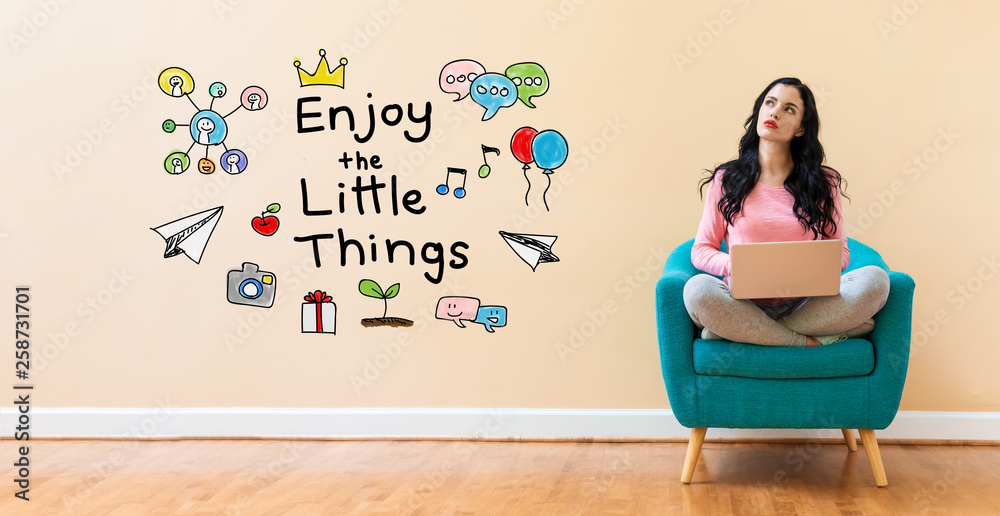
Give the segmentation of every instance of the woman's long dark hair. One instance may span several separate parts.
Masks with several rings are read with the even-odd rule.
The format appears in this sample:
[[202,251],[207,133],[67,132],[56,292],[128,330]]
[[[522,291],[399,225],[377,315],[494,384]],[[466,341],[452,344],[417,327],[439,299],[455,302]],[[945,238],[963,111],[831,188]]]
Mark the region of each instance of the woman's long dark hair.
[[804,103],[802,123],[804,134],[790,141],[790,149],[794,165],[783,186],[794,198],[793,210],[804,230],[811,230],[815,239],[822,235],[829,238],[837,231],[835,209],[832,188],[844,188],[845,181],[835,169],[821,166],[826,156],[818,137],[820,125],[814,97],[810,89],[797,78],[782,78],[774,81],[763,90],[756,100],[753,111],[744,124],[746,131],[740,140],[738,157],[716,167],[714,171],[705,170],[710,174],[699,183],[699,192],[703,194],[704,186],[710,185],[720,170],[725,170],[722,177],[722,189],[723,195],[717,207],[731,226],[735,216],[741,213],[744,200],[756,185],[761,173],[761,167],[758,161],[758,148],[760,139],[757,132],[757,126],[760,109],[768,92],[778,83],[796,87]]

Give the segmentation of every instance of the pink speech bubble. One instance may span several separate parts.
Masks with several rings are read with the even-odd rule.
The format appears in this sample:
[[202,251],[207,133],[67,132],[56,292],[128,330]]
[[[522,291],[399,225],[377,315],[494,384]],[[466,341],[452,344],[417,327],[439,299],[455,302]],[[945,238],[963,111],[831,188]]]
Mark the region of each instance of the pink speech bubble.
[[440,298],[436,311],[436,318],[446,320],[451,320],[455,322],[458,327],[465,328],[461,320],[475,321],[480,305],[480,300],[476,298],[456,296]]
[[473,60],[457,60],[449,63],[444,66],[440,74],[439,83],[441,90],[447,93],[455,93],[459,95],[455,101],[461,100],[470,94],[470,87],[472,82],[480,75],[484,74],[486,71],[483,65]]

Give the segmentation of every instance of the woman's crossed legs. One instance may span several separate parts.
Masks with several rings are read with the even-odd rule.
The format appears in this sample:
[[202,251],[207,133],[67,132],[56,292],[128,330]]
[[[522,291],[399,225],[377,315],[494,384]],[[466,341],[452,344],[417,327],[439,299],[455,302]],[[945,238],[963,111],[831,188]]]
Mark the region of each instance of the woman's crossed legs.
[[871,329],[870,318],[884,306],[889,292],[889,279],[885,271],[875,266],[865,266],[842,275],[839,295],[810,298],[792,313],[775,320],[752,301],[733,299],[727,286],[720,280],[706,273],[693,276],[684,286],[684,302],[689,314],[697,326],[728,340],[774,346],[806,346],[808,336],[819,337],[824,343],[838,340],[844,335],[865,333]]

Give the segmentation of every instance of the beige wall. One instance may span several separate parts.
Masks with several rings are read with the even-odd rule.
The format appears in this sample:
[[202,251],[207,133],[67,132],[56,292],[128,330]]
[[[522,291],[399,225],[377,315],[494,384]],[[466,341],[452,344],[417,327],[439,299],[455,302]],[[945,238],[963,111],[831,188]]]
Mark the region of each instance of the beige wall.
[[[666,252],[693,235],[702,209],[695,187],[702,170],[731,158],[754,98],[769,81],[785,74],[800,77],[818,93],[827,158],[849,181],[845,218],[853,236],[879,249],[891,267],[916,279],[914,347],[902,410],[1000,411],[1000,331],[994,321],[1000,293],[996,271],[982,266],[1000,254],[994,211],[1000,180],[993,163],[1000,78],[993,2],[677,2],[438,2],[381,2],[279,8],[250,2],[71,3],[48,15],[35,2],[3,3],[7,45],[1,49],[5,218],[0,220],[3,290],[13,311],[13,285],[31,285],[32,366],[38,406],[153,406],[162,399],[174,406],[666,408],[655,337],[653,291]],[[224,81],[231,91],[216,107],[233,107],[243,86],[261,85],[271,96],[266,110],[230,116],[229,146],[259,144],[249,168],[242,176],[164,175],[160,164],[169,150],[186,148],[191,139],[159,130],[163,119],[190,117],[193,107],[153,87],[156,72],[168,66],[182,66],[196,77],[195,101],[207,104],[209,83]],[[425,215],[303,216],[298,180],[307,177],[318,203],[331,204],[339,181],[355,179],[332,161],[341,151],[381,155],[386,179],[410,159],[421,162],[400,184],[422,192]],[[309,247],[291,237],[335,231],[341,226],[349,236],[469,243],[468,268],[446,271],[439,286],[422,278],[426,266],[380,263],[339,267],[336,254],[298,277],[295,268],[311,261]],[[454,104],[436,85],[441,66],[457,58],[475,58],[493,72],[522,60],[543,63],[552,83],[534,111],[516,104],[485,123],[470,98]],[[297,97],[320,94],[326,106],[344,104],[363,112],[370,91],[376,104],[432,101],[434,137],[421,145],[406,143],[398,128],[380,127],[367,145],[355,144],[344,131],[296,135],[293,117]],[[554,175],[549,212],[524,205],[524,178],[507,145],[515,128],[558,129],[570,143],[570,159]],[[226,209],[199,266],[182,256],[164,260],[162,240],[148,228],[217,204]],[[279,302],[267,312],[226,303],[223,283],[227,270],[250,260],[279,275]],[[444,294],[468,295],[509,308],[509,324],[490,335],[477,324],[463,330],[428,315]],[[299,88],[292,60],[314,67],[318,47],[337,58],[348,44],[347,89]],[[313,288],[328,291],[339,307],[337,336],[300,335],[300,297]],[[561,261],[530,271],[497,236],[499,230],[560,236],[553,250]],[[363,328],[358,320],[379,315],[383,304],[356,292],[364,277],[403,285],[388,312],[418,321],[412,329]],[[433,193],[448,166],[478,167],[480,142],[502,148],[487,180],[471,175],[465,200]],[[110,130],[73,171],[59,175],[52,167],[102,125]],[[269,240],[250,231],[249,220],[271,202],[281,202],[281,229]],[[0,354],[6,379],[14,366],[10,349]],[[371,384],[351,385],[367,374]],[[915,169],[914,155],[929,162]],[[92,297],[102,311],[86,308]]]

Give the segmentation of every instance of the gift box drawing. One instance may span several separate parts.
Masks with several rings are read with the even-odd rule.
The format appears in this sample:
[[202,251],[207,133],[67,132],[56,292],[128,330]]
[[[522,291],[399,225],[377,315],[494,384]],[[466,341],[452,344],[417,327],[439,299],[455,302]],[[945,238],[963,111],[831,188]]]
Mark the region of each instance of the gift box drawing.
[[301,329],[301,333],[336,333],[336,305],[332,301],[332,297],[328,296],[325,292],[319,290],[307,294],[304,298],[306,302],[302,304]]

